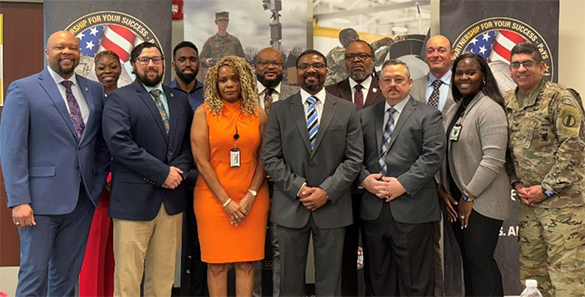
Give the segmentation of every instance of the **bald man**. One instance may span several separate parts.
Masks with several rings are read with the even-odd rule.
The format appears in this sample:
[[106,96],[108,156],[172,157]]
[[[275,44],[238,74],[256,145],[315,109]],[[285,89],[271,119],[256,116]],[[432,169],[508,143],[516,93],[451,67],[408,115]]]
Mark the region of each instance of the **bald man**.
[[93,213],[106,180],[110,157],[102,137],[101,126],[104,93],[101,84],[86,79],[73,73],[79,63],[80,51],[77,38],[66,30],[51,35],[47,41],[46,57],[48,67],[41,72],[11,83],[8,90],[0,124],[0,160],[5,180],[8,202],[8,207],[12,209],[12,219],[19,232],[21,252],[19,279],[15,296],[73,296],[81,267]]

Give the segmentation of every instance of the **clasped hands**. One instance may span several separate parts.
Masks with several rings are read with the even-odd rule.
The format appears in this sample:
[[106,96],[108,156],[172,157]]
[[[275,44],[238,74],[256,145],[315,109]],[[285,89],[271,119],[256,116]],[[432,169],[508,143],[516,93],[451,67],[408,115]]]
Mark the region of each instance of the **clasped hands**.
[[170,166],[170,168],[169,173],[162,186],[163,188],[170,189],[174,189],[179,186],[182,181],[183,181],[183,176],[182,178],[183,171],[180,169],[174,166]]
[[304,185],[301,190],[299,194],[299,200],[308,210],[313,211],[317,210],[321,207],[326,203],[328,199],[326,193],[322,188],[316,187],[309,187]]
[[224,209],[230,218],[230,224],[237,226],[242,223],[243,223],[246,217],[249,213],[253,204],[255,197],[248,191],[240,201],[239,203],[235,201],[230,199],[228,203],[224,207]]
[[396,178],[383,176],[381,173],[369,174],[362,182],[361,186],[381,199],[384,199],[387,203],[399,197],[405,193],[406,189],[402,185]]

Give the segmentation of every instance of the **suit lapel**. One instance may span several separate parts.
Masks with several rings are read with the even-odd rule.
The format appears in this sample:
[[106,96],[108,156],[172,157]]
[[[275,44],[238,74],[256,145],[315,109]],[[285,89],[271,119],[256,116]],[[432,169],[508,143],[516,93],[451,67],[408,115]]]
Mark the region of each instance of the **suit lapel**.
[[89,110],[89,114],[85,126],[80,142],[84,140],[86,137],[85,135],[89,133],[88,128],[93,127],[92,123],[95,119],[95,104],[93,96],[91,96],[91,91],[90,87],[87,83],[87,80],[79,76],[75,75],[78,86],[80,91],[83,95],[86,102]]
[[[138,94],[140,98],[150,111],[166,143],[168,146],[168,136],[165,129],[161,116],[156,104],[151,96],[137,79],[133,84],[135,90]],[[170,103],[169,106],[169,114],[170,112]],[[167,102],[170,101],[167,97]]]
[[353,99],[351,87],[349,83],[349,78],[344,80],[339,83],[339,89],[340,97],[347,100],[351,102],[353,102]]
[[368,95],[364,103],[364,108],[375,104],[378,96],[381,95],[378,83],[378,80],[374,77],[372,77],[369,90],[368,91]]
[[322,114],[319,123],[319,130],[318,130],[315,142],[315,147],[311,155],[312,156],[316,150],[317,151],[327,129],[336,111],[336,104],[335,100],[331,97],[326,95],[326,99],[324,103]]
[[39,76],[39,82],[41,86],[46,92],[49,97],[55,106],[57,110],[62,117],[66,125],[69,129],[71,133],[71,136],[77,140],[76,132],[75,132],[67,107],[63,98],[55,82],[50,74],[46,68]]
[[385,106],[385,102],[381,102],[374,107],[372,108],[375,108],[374,113],[374,123],[375,129],[376,143],[377,153],[379,156],[380,152],[384,127],[385,125],[384,120]]
[[409,100],[406,104],[401,113],[392,133],[392,135],[389,147],[391,148],[397,137],[397,136],[400,132],[404,126],[410,116],[416,108],[416,100],[412,99],[410,97],[403,100]]
[[290,109],[292,117],[293,117],[299,131],[302,136],[302,141],[303,141],[308,152],[311,152],[311,147],[309,141],[309,137],[306,120],[304,108],[300,94],[301,93],[297,93],[291,98],[290,103]]

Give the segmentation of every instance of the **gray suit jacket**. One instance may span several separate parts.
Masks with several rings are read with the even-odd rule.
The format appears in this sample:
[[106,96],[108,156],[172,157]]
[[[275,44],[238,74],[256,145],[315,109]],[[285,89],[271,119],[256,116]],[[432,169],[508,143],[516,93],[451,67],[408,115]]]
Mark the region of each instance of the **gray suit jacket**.
[[[398,222],[414,224],[435,221],[440,219],[440,212],[437,192],[433,177],[440,167],[445,154],[446,141],[441,114],[437,109],[407,97],[408,102],[402,111],[395,126],[391,139],[389,151],[385,159],[388,169],[387,176],[396,177],[406,190],[406,193],[391,202],[391,211],[394,218]],[[360,113],[363,135],[364,149],[365,153],[362,168],[357,180],[358,185],[370,174],[380,172],[378,163],[384,126],[385,102],[380,102],[374,106],[364,109]],[[365,220],[373,220],[379,217],[384,200],[367,191],[363,191],[360,217]]]
[[[410,91],[410,95],[416,100],[421,102],[428,103],[428,99],[426,96],[428,86],[429,76],[428,74],[415,80],[414,81]],[[447,99],[441,111],[444,113],[449,109],[451,105],[455,104],[453,99],[450,85],[449,91],[447,95]]]
[[[353,222],[351,201],[349,188],[359,172],[363,157],[363,148],[359,117],[354,104],[327,93],[316,141],[315,149],[311,150],[303,106],[299,92],[283,101],[278,101],[272,106],[263,140],[262,159],[265,170],[275,182],[270,221],[288,228],[300,228],[306,225],[311,215],[317,226],[324,229],[337,228],[349,225]],[[299,202],[297,195],[304,182],[311,187],[320,187],[328,194],[330,201],[314,212],[310,211]]]

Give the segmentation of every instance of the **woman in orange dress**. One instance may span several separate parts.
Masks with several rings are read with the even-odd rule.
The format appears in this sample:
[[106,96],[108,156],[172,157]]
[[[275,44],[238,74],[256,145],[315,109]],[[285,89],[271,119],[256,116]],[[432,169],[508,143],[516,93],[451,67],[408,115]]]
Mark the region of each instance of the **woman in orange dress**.
[[208,264],[207,277],[210,296],[227,296],[227,274],[230,262],[234,265],[236,277],[236,296],[252,296],[254,281],[254,262],[264,259],[264,246],[269,205],[269,193],[264,179],[265,175],[260,159],[261,140],[267,119],[266,113],[258,105],[256,82],[250,67],[244,59],[234,56],[226,56],[207,72],[204,95],[205,103],[196,110],[191,130],[191,142],[194,159],[200,173],[194,192],[194,208],[201,246],[201,259]]

